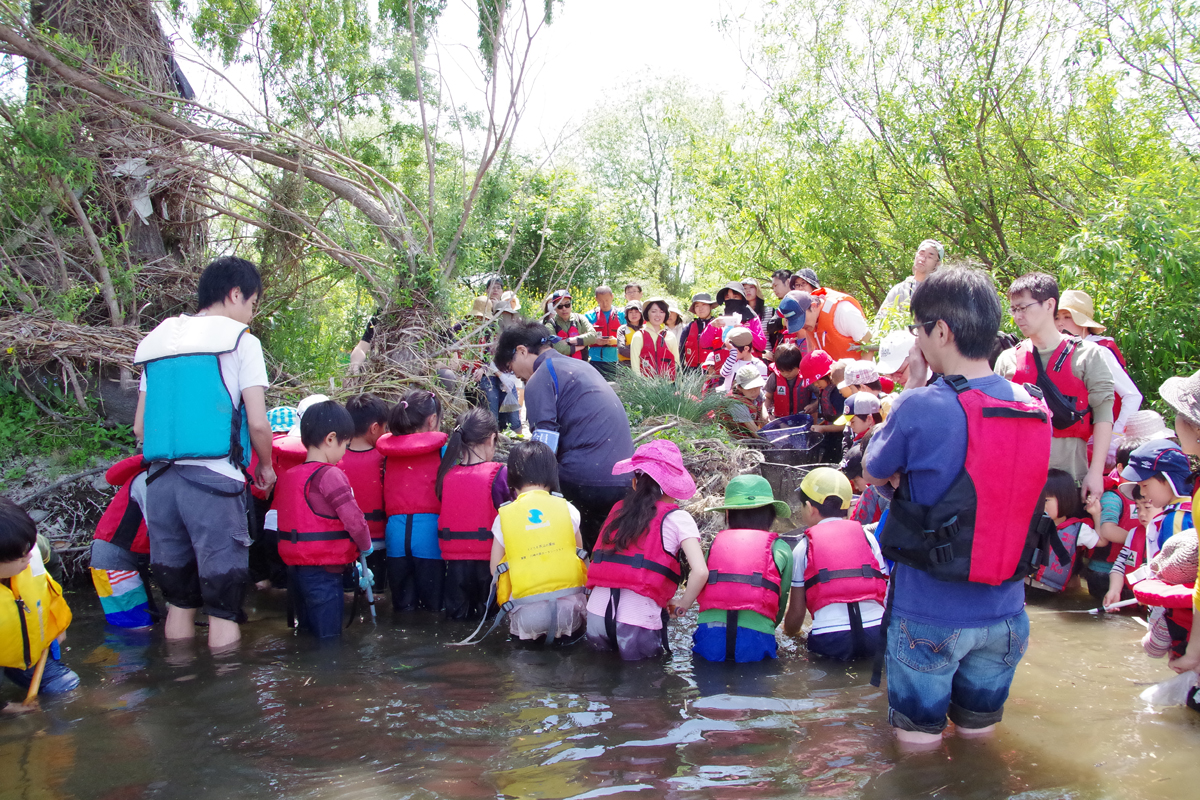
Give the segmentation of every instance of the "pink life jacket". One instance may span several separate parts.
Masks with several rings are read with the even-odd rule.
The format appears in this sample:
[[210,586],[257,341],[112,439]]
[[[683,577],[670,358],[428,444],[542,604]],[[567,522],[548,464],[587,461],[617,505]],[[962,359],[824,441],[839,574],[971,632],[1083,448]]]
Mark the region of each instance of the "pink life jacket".
[[94,539],[109,542],[133,553],[149,555],[150,549],[148,534],[142,510],[130,497],[131,483],[136,476],[149,468],[150,464],[144,460],[142,455],[138,454],[114,463],[105,474],[105,479],[111,485],[121,487],[106,508],[97,524]]
[[1194,613],[1193,604],[1194,584],[1169,584],[1157,578],[1149,578],[1133,584],[1132,589],[1138,601],[1145,605],[1166,608],[1165,618],[1171,642],[1171,656],[1176,657],[1183,656],[1193,627]]
[[[1066,337],[1054,351],[1044,366],[1047,377],[1074,412],[1085,414],[1079,421],[1070,424],[1060,419],[1054,421],[1053,436],[1057,438],[1079,438],[1087,441],[1091,436],[1094,425],[1086,384],[1072,372],[1073,355],[1081,343],[1078,338]],[[1032,341],[1024,340],[1016,349],[1017,368],[1012,380],[1019,384],[1038,384],[1038,373]]]
[[1051,426],[1049,410],[1038,396],[1030,402],[999,400],[971,387],[961,375],[944,378],[956,392],[967,419],[967,450],[963,468],[942,497],[930,507],[913,502],[908,477],[903,478],[878,537],[885,557],[923,571],[940,580],[977,582],[992,585],[1026,577],[1033,570],[1037,555],[1043,506],[1044,476],[1049,469]]
[[499,511],[493,503],[492,486],[502,465],[497,462],[484,462],[468,466],[459,465],[450,469],[443,479],[441,512],[438,521],[438,538],[443,560],[490,560],[493,540],[492,525]]
[[311,566],[349,564],[357,559],[359,550],[336,515],[330,517],[319,514],[313,509],[307,497],[324,470],[336,467],[320,462],[306,462],[287,471],[276,483],[276,499],[278,514],[279,555],[282,561],[289,566]]
[[662,528],[665,517],[679,508],[673,503],[665,500],[656,502],[656,514],[639,540],[628,548],[618,551],[610,543],[609,526],[623,505],[623,499],[613,507],[601,528],[600,540],[592,554],[592,563],[588,570],[587,585],[589,589],[598,586],[613,589],[629,589],[652,600],[663,609],[672,598],[682,579],[680,562],[678,556],[667,553],[663,545]]
[[364,451],[354,451],[348,449],[337,466],[346,474],[352,488],[356,502],[363,513],[372,539],[377,541],[385,539],[386,519],[384,508],[383,475],[385,456],[376,448]]
[[861,524],[850,520],[837,520],[819,523],[807,529],[808,551],[804,579],[806,607],[813,613],[831,604],[873,600],[882,604],[886,597],[887,577],[880,571],[874,554]]
[[778,537],[773,532],[751,529],[728,529],[716,534],[707,559],[709,574],[708,580],[698,597],[701,612],[713,609],[729,611],[747,610],[759,613],[773,620],[777,617],[780,603],[782,578],[774,559],[773,544]]
[[404,514],[439,514],[442,503],[436,494],[436,477],[441,461],[441,450],[448,438],[447,434],[439,432],[424,432],[397,436],[385,433],[376,443],[376,447],[386,458],[383,482],[384,508],[388,517]]

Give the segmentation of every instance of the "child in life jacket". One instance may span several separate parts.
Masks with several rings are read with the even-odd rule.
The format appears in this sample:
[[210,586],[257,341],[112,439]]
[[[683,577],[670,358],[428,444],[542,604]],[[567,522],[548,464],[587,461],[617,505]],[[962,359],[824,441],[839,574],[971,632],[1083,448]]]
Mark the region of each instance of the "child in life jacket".
[[587,600],[585,592],[587,569],[579,527],[580,511],[559,495],[558,465],[553,451],[542,441],[515,443],[509,454],[507,478],[513,501],[502,504],[493,523],[490,568],[497,584],[497,602],[508,617],[511,635],[521,640],[567,643],[577,638],[584,626]]
[[718,358],[717,354],[709,352],[702,363],[702,369],[705,379],[701,389],[701,397],[713,392],[718,391],[723,383],[723,379],[719,375],[717,362]]
[[[1196,529],[1188,529],[1171,537],[1156,556],[1148,563],[1151,577],[1169,586],[1194,588],[1200,556]],[[1148,657],[1159,658],[1166,656],[1179,657],[1185,653],[1192,626],[1192,609],[1152,605],[1148,620],[1148,630],[1141,642]],[[1146,599],[1145,586],[1140,581],[1138,585],[1140,599]],[[1191,592],[1182,593],[1186,601]]]
[[506,465],[493,461],[499,432],[496,420],[487,408],[472,408],[462,415],[448,441],[437,475],[436,492],[442,503],[438,523],[438,535],[441,552],[447,566],[443,595],[446,616],[451,619],[482,618],[488,610],[492,575],[489,562],[494,540],[491,530],[500,506],[510,500]]
[[726,335],[725,340],[729,350],[728,354],[720,369],[720,373],[725,382],[724,387],[727,392],[732,394],[734,390],[734,380],[737,372],[748,366],[752,366],[760,377],[766,380],[769,374],[767,364],[756,356],[753,333],[748,329],[740,326],[729,329]]
[[58,648],[72,619],[72,614],[62,594],[62,589],[47,572],[37,545],[36,525],[26,512],[7,498],[0,497],[0,663],[5,676],[25,691],[30,687],[37,663],[45,652],[50,649],[38,694],[51,695],[64,693],[78,687],[79,677],[59,660]]
[[844,372],[844,366],[834,361],[830,355],[822,350],[815,350],[803,355],[800,372],[812,394],[812,399],[804,411],[813,417],[812,431],[823,434],[823,441],[820,446],[821,460],[829,463],[840,462],[842,428],[834,425],[834,421],[842,415],[845,400],[836,386]]
[[[1092,597],[1101,602],[1112,593],[1117,597],[1113,602],[1132,596],[1121,574],[1114,574],[1114,566],[1121,560],[1123,549],[1127,542],[1133,546],[1131,538],[1139,527],[1136,501],[1125,497],[1118,489],[1120,481],[1120,471],[1127,465],[1129,456],[1134,448],[1130,447],[1123,441],[1116,451],[1116,467],[1105,477],[1103,493],[1100,498],[1100,513],[1097,530],[1100,542],[1097,546],[1082,553],[1084,566],[1082,573]],[[1144,528],[1139,541],[1144,552]],[[1139,489],[1135,495],[1140,496]]]
[[108,484],[120,487],[98,522],[91,548],[90,572],[107,623],[121,628],[144,628],[150,626],[159,615],[149,588],[150,546],[143,510],[146,492],[146,479],[149,463],[139,454],[117,462],[104,474]]
[[383,477],[385,457],[375,444],[386,433],[390,408],[387,402],[370,392],[347,399],[346,408],[354,422],[354,434],[344,455],[338,466],[346,475],[353,490],[355,500],[364,515],[371,537],[372,551],[367,559],[367,565],[371,572],[373,584],[378,590],[386,587],[386,515],[384,510]]
[[842,445],[842,454],[848,453],[851,447],[861,442],[868,433],[877,425],[883,423],[883,416],[879,399],[873,392],[859,392],[847,397],[844,408],[846,412],[833,423],[844,426]]
[[643,328],[643,307],[641,301],[635,300],[627,302],[624,312],[626,321],[617,331],[618,347],[618,362],[619,366],[631,367],[631,346],[633,337]]
[[866,433],[861,440],[850,449],[839,466],[839,470],[846,476],[857,495],[854,501],[849,518],[874,532],[874,526],[879,523],[890,504],[899,482],[899,477],[895,475],[889,483],[877,485],[867,483],[863,475],[862,459],[872,435],[873,430]]
[[764,390],[768,401],[766,406],[768,419],[772,421],[804,412],[812,401],[812,392],[801,375],[800,367],[802,358],[801,350],[793,343],[783,343],[776,346],[773,352],[774,359]]
[[1145,561],[1146,539],[1146,529],[1157,516],[1161,513],[1161,509],[1154,507],[1137,486],[1133,486],[1131,493],[1134,498],[1136,527],[1129,533],[1128,537],[1111,569],[1109,587],[1102,604],[1106,609],[1122,599],[1126,599],[1126,593],[1131,591],[1131,584],[1126,578],[1133,575]]
[[436,481],[447,437],[440,429],[442,410],[440,399],[430,390],[410,390],[391,410],[388,422],[390,432],[377,439],[376,446],[385,457],[384,480],[384,507],[387,517],[386,544],[388,584],[394,611],[407,611],[421,608],[437,612],[442,608],[445,567],[437,536],[437,523],[442,504],[436,494]]
[[[254,511],[260,533],[256,541],[252,543],[249,554],[251,577],[257,589],[287,589],[287,571],[278,554],[278,513],[274,506],[274,487],[265,493],[252,485],[251,492],[254,505]],[[298,429],[294,440],[296,457],[286,457],[286,467],[280,463],[284,456],[279,450],[280,443],[300,421],[296,407],[279,406],[268,410],[267,417],[272,433],[272,466],[277,475],[294,465],[302,462],[306,452],[299,440]],[[257,463],[257,452],[251,455],[251,471],[252,475]]]
[[371,537],[365,518],[357,504],[348,478],[336,465],[344,455],[354,430],[354,423],[346,409],[334,401],[325,401],[308,408],[301,419],[301,438],[308,452],[305,462],[287,471],[276,484],[276,500],[279,522],[279,554],[288,568],[288,591],[299,629],[310,631],[319,638],[337,637],[342,632],[343,576],[349,566],[371,550]]
[[813,622],[807,640],[808,650],[815,655],[842,661],[849,661],[873,656],[877,649],[887,587],[887,568],[876,539],[858,523],[845,519],[850,507],[852,490],[848,479],[834,468],[818,467],[809,472],[796,490],[802,500],[801,521],[806,527],[805,533],[793,550],[793,576],[783,632],[793,637],[800,634],[807,613],[812,612]]
[[1080,549],[1095,547],[1100,541],[1096,530],[1099,526],[1100,508],[1099,498],[1091,497],[1085,507],[1073,476],[1064,470],[1050,468],[1044,490],[1044,514],[1054,522],[1058,536],[1050,540],[1050,552],[1045,554],[1048,563],[1038,567],[1037,571],[1026,578],[1027,585],[1043,590],[1057,593],[1065,590],[1075,572],[1077,555]]
[[[588,574],[587,637],[594,649],[617,651],[624,660],[642,660],[668,650],[666,623],[670,616],[681,616],[702,591],[708,576],[698,529],[692,516],[674,502],[691,498],[696,492],[695,483],[683,464],[677,445],[667,440],[654,440],[639,447],[631,457],[613,465],[613,474],[634,473],[632,489],[614,507],[603,524]],[[672,602],[683,576],[680,554],[686,557],[690,570],[685,592],[677,605]]]
[[731,397],[738,401],[723,409],[720,413],[727,418],[731,431],[737,436],[744,438],[759,438],[758,431],[762,424],[763,402],[762,390],[766,382],[755,366],[747,364],[740,367],[734,376]]
[[1193,527],[1191,508],[1191,471],[1187,457],[1175,443],[1165,439],[1157,439],[1140,446],[1130,454],[1128,464],[1121,473],[1123,481],[1118,488],[1128,498],[1132,498],[1132,489],[1136,485],[1150,504],[1162,510],[1148,526],[1146,532],[1146,559],[1152,559],[1172,536]]
[[792,574],[792,552],[787,543],[770,530],[776,518],[787,518],[791,514],[787,503],[774,500],[771,487],[765,478],[755,475],[739,475],[728,482],[725,492],[724,504],[711,510],[725,512],[726,528],[717,534],[707,555],[708,579],[698,596],[699,612],[698,625],[693,635],[693,652],[709,661],[751,662],[777,657],[775,630],[783,621]]

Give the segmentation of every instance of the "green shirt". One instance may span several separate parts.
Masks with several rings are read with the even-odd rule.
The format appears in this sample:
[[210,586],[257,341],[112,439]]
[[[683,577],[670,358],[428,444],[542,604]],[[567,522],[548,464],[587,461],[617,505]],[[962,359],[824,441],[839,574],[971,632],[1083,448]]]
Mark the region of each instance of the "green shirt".
[[[792,568],[792,550],[783,539],[776,539],[772,547],[772,552],[776,566],[781,576],[780,589],[780,602],[776,619],[772,621],[764,615],[757,612],[743,610],[738,612],[737,622],[738,626],[758,631],[767,634],[772,634],[784,618],[791,584]],[[714,609],[700,612],[698,619],[699,624],[711,623],[725,625],[727,612],[723,610]]]

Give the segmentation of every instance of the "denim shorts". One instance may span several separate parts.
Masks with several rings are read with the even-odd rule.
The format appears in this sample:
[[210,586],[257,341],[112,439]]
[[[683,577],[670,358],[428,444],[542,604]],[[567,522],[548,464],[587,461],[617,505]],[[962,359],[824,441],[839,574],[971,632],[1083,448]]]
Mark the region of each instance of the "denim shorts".
[[888,631],[886,658],[890,724],[900,729],[928,733],[940,733],[946,726],[947,717],[963,728],[983,728],[1000,721],[1016,667],[1027,648],[1029,633],[1029,616],[1023,611],[1018,615],[986,627],[957,628],[916,621],[893,613]]

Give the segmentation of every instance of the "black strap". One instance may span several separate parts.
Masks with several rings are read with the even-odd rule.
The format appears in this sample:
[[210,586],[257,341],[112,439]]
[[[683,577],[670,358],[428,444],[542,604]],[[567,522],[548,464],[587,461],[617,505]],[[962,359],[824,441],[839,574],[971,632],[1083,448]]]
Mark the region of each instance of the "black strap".
[[672,654],[669,644],[669,626],[670,614],[666,608],[663,608],[660,615],[661,621],[660,635],[661,643],[664,653],[669,658]]
[[620,597],[621,589],[610,589],[610,601],[606,607],[604,620],[606,633],[609,643],[609,648],[615,652],[619,652],[617,637],[615,616]]
[[405,558],[408,559],[410,568],[413,572],[413,580],[416,581],[415,574],[416,564],[412,546],[413,530],[413,519],[414,515],[410,513],[405,516],[404,544],[405,548]]
[[165,462],[165,466],[152,474],[148,474],[146,484],[148,486],[154,482],[176,463],[173,459]]
[[963,375],[949,375],[944,377],[944,381],[958,394],[962,394],[970,389],[969,381]]
[[1024,410],[1007,407],[991,407],[982,409],[982,417],[987,418],[1006,418],[1035,419],[1042,422],[1046,421],[1046,416],[1042,411],[1034,409],[1028,410]]
[[862,622],[862,618],[860,602],[855,602],[847,603],[847,608],[851,630],[854,651],[857,653],[865,652],[866,639]]
[[370,521],[386,521],[387,516],[383,508],[364,513],[365,520]]
[[[1076,398],[1064,395],[1048,376],[1037,348],[1031,344],[1030,349],[1034,359],[1037,371],[1036,385],[1042,390],[1043,398],[1051,411],[1053,428],[1060,430],[1068,428],[1086,418],[1091,412],[1090,407],[1084,411],[1078,411],[1075,407]],[[1065,359],[1074,349],[1074,343],[1069,341],[1056,363],[1056,371],[1060,371]]]
[[879,633],[877,640],[877,646],[873,664],[872,675],[870,682],[872,686],[879,687],[881,682],[887,646],[887,638],[893,606],[894,592],[894,583],[889,582],[887,596],[884,613],[881,621]]
[[438,533],[439,539],[452,540],[470,540],[485,541],[492,538],[492,533],[490,528],[484,528],[480,527],[474,531],[453,531],[447,528],[439,528]]
[[886,579],[886,576],[873,565],[865,564],[858,568],[850,568],[838,570],[821,569],[813,576],[805,580],[804,586],[807,590],[820,583],[827,583],[833,580],[848,578],[871,578]]
[[644,569],[665,576],[677,584],[682,581],[682,575],[668,567],[648,559],[641,552],[635,556],[619,554],[611,550],[595,550],[592,555],[593,564],[607,562],[626,565],[638,569]]
[[726,661],[736,661],[735,655],[736,649],[737,627],[737,620],[738,612],[735,610],[727,610],[726,615]]
[[749,575],[745,574],[723,572],[715,569],[710,571],[707,584],[726,582],[745,584],[758,588],[766,588],[777,594],[781,591],[778,583],[765,578],[760,571]]
[[287,541],[294,544],[305,542],[334,541],[342,539],[351,539],[349,533],[344,530],[332,531],[301,532],[293,529],[285,532],[281,531],[280,535]]
[[1072,554],[1063,543],[1056,527],[1053,534],[1048,536],[1050,548],[1058,558],[1060,563],[1064,565],[1070,564],[1072,559]]

